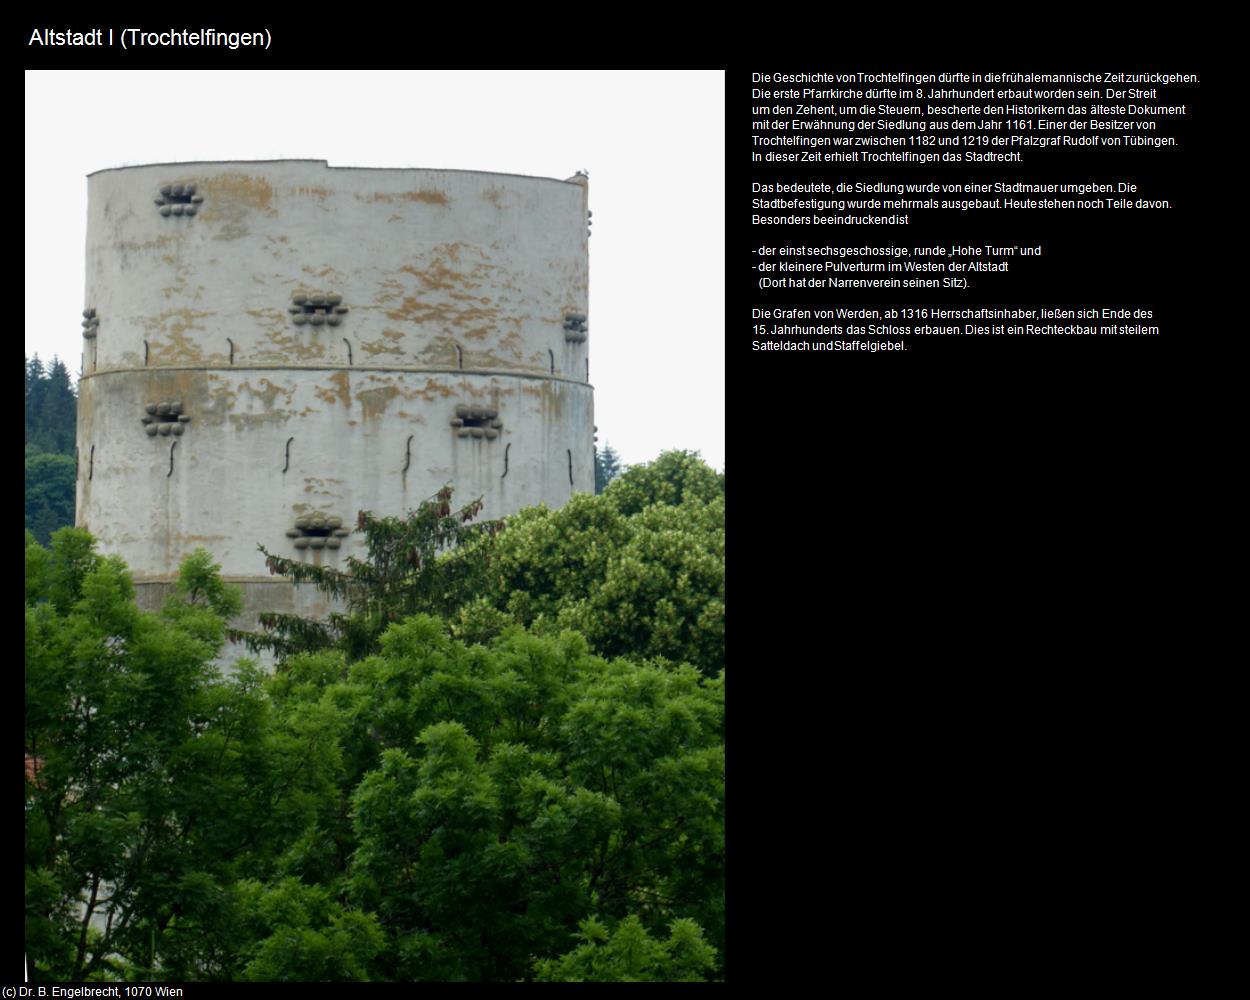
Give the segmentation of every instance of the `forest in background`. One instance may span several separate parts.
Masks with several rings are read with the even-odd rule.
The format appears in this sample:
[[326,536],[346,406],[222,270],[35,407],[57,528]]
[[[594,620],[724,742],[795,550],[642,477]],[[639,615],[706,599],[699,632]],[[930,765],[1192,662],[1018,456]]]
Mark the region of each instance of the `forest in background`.
[[75,517],[76,442],[76,420],[77,400],[69,371],[57,357],[45,366],[36,355],[25,359],[25,526],[41,544],[47,545],[53,532],[59,528],[73,525]]

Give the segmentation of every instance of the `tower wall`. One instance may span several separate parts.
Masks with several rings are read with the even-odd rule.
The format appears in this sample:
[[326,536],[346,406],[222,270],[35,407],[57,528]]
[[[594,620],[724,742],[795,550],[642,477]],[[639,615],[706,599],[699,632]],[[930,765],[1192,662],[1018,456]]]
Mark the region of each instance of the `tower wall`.
[[450,481],[460,502],[483,496],[485,517],[500,517],[531,504],[561,505],[576,491],[593,491],[593,403],[587,359],[587,192],[585,183],[477,172],[332,168],[319,160],[155,165],[101,171],[90,176],[84,355],[79,394],[77,521],[129,564],[146,603],[156,603],[187,553],[202,545],[222,564],[224,577],[245,587],[247,625],[259,609],[324,613],[323,599],[308,587],[296,589],[267,574],[258,543],[273,552],[335,567],[364,546],[352,529],[359,509],[401,515]]

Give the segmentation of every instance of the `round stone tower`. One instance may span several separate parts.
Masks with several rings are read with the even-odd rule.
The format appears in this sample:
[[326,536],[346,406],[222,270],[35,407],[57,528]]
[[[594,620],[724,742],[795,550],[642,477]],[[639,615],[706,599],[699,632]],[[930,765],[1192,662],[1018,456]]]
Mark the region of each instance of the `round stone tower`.
[[445,170],[337,168],[319,160],[161,164],[111,169],[90,174],[83,371],[79,387],[77,523],[129,564],[144,606],[157,606],[185,555],[202,545],[245,593],[245,628],[264,610],[322,614],[329,610],[323,595],[269,576],[258,548],[333,567],[363,547],[352,527],[361,508],[383,515],[401,515],[450,482],[460,503],[483,496],[485,517],[500,517],[537,502],[558,507],[576,491],[594,491],[593,401],[587,353],[588,221],[586,181]]

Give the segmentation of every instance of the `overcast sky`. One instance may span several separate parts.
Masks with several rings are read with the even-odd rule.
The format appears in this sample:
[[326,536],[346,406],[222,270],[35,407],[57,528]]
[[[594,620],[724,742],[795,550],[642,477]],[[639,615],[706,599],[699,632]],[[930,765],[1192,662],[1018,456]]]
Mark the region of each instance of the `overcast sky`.
[[87,174],[105,168],[152,162],[284,158],[326,159],[333,166],[451,168],[566,178],[582,168],[590,173],[590,363],[600,447],[610,443],[628,465],[649,460],[667,448],[697,449],[714,468],[724,468],[724,73],[682,72],[152,71],[33,71],[26,74],[25,140],[26,226],[26,355],[60,356],[77,377],[81,359]]

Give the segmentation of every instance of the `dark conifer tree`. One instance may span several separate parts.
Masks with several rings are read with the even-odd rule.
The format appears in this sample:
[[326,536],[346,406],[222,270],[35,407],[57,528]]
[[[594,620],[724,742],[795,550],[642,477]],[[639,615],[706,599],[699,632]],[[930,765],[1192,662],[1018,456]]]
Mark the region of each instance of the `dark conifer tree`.
[[611,480],[621,473],[622,468],[619,456],[610,444],[606,444],[602,450],[596,450],[595,461],[595,494],[601,494]]
[[46,367],[36,355],[25,359],[25,525],[41,543],[47,544],[54,530],[74,525],[75,497],[76,397],[68,368],[56,356]]

